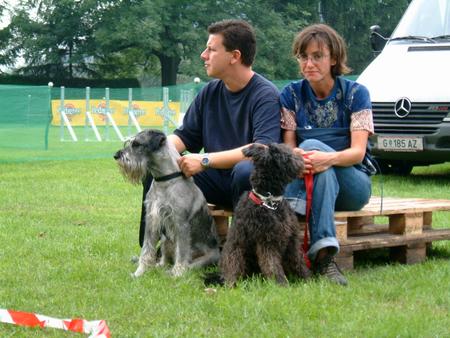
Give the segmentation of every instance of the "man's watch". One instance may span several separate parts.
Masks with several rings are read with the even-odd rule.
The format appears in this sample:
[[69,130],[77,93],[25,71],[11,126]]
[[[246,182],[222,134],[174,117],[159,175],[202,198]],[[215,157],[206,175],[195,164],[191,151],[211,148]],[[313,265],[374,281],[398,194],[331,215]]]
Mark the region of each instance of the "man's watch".
[[208,153],[204,153],[201,160],[201,164],[204,169],[205,169],[209,168],[210,164],[209,155]]

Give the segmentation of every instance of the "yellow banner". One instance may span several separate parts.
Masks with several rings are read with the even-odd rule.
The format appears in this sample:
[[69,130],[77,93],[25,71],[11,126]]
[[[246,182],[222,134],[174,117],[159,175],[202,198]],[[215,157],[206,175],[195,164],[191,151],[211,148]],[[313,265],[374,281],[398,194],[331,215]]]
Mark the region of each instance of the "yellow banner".
[[[131,109],[140,125],[143,126],[150,126],[154,127],[163,125],[163,101],[133,101]],[[69,120],[72,126],[84,126],[86,118],[86,100],[64,100],[64,105],[63,109]],[[129,102],[124,100],[109,100],[109,112],[118,126],[127,126],[129,117],[128,113],[129,109]],[[107,121],[106,115],[107,111],[105,100],[90,100],[90,107],[88,108],[94,120],[96,126],[104,126]],[[52,125],[60,125],[61,119],[60,108],[61,110],[61,104],[60,100],[52,100]],[[170,120],[176,123],[179,119],[180,109],[180,102],[171,102],[168,104]]]

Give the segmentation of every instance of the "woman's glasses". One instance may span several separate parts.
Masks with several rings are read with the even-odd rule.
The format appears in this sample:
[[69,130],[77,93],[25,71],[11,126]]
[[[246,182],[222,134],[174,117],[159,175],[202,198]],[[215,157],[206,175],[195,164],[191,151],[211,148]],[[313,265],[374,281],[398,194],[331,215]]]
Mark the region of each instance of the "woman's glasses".
[[300,63],[305,64],[310,60],[313,64],[318,64],[322,62],[324,58],[331,56],[328,54],[316,53],[309,56],[305,54],[297,55],[297,59]]

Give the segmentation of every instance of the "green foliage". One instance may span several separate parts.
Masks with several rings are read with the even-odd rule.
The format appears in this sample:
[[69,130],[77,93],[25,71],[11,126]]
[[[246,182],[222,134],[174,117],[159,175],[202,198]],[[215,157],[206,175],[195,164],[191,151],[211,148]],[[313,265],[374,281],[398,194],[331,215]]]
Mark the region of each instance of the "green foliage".
[[311,15],[304,5],[300,5],[297,1],[288,1],[281,3],[274,1],[259,1],[248,3],[245,9],[248,19],[254,26],[256,30],[258,51],[254,66],[255,70],[270,79],[290,79],[297,78],[299,73],[297,61],[293,58],[291,48],[293,39],[295,35],[301,28],[308,24]]
[[[346,39],[349,47],[349,65],[359,74],[372,58],[369,42],[369,26],[379,23],[387,36],[391,32],[407,5],[408,0],[357,0],[327,1],[305,0],[300,2],[296,0],[219,0],[215,1],[203,0],[192,1],[182,0],[87,0],[83,1],[63,0],[20,0],[18,6],[14,9],[11,24],[0,31],[0,65],[12,66],[20,55],[25,59],[25,66],[19,70],[19,74],[44,76],[54,81],[83,76],[90,78],[136,78],[144,85],[173,85],[180,78],[205,77],[199,55],[204,48],[207,37],[206,29],[210,23],[223,19],[240,18],[250,21],[256,27],[258,43],[258,54],[255,65],[255,70],[273,80],[298,77],[298,66],[291,56],[291,46],[293,37],[302,27],[322,20],[336,28]],[[161,83],[155,80],[160,75]]]
[[[450,274],[450,241],[433,244],[433,253],[425,263],[414,265],[388,264],[380,252],[371,259],[357,260],[357,270],[346,274],[350,284],[345,288],[316,279],[308,283],[294,282],[285,289],[258,277],[242,282],[235,289],[217,288],[205,290],[200,271],[194,271],[181,278],[171,278],[161,268],[149,272],[135,281],[129,276],[135,267],[130,261],[131,256],[140,253],[137,242],[142,189],[123,180],[112,158],[107,159],[72,161],[40,161],[25,163],[0,163],[0,300],[1,308],[33,312],[61,318],[105,319],[114,337],[378,337],[446,337],[450,326],[450,292],[448,285]],[[409,179],[391,176],[384,176],[384,187],[387,196],[450,198],[450,165],[417,168]],[[79,337],[56,329],[26,328],[0,323],[1,337]],[[439,212],[432,222],[437,226],[448,226],[448,212]],[[374,193],[378,190],[380,177],[375,176]]]
[[346,41],[348,46],[349,64],[353,69],[355,74],[360,74],[368,64],[373,57],[369,41],[369,27],[376,24],[380,25],[384,34],[389,37],[408,4],[407,0],[331,0],[327,1],[321,1],[322,5],[322,12],[325,23],[329,24],[339,32],[343,36]]
[[66,78],[71,78],[77,75],[91,76],[96,74],[90,69],[86,58],[93,49],[92,33],[96,19],[96,0],[83,1],[61,0],[60,1],[46,0],[35,1],[31,0],[21,0],[8,28],[11,32],[11,38],[4,54],[16,57],[20,55],[25,59],[26,65],[19,72],[25,75],[45,75],[53,79]]

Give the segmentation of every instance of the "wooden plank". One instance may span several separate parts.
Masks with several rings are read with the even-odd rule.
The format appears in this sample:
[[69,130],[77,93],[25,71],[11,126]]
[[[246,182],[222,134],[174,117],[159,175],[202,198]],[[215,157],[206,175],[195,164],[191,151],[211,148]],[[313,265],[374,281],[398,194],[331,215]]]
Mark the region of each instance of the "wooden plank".
[[338,240],[339,241],[347,239],[347,222],[337,221],[335,221],[336,237]]
[[400,235],[384,233],[380,234],[360,236],[351,236],[347,238],[347,240],[340,242],[341,250],[344,252],[378,248],[385,247],[401,246],[401,245],[421,243],[431,242],[439,240],[450,240],[450,229],[432,229],[430,230],[425,230],[420,234],[416,234]]
[[367,224],[360,228],[356,229],[348,229],[348,236],[358,236],[371,235],[379,233],[384,233],[388,232],[389,227],[388,224]]
[[423,212],[418,212],[416,213],[400,214],[390,215],[389,220],[389,232],[395,234],[419,234],[422,232],[423,224]]
[[[432,227],[432,212],[424,212],[423,215],[423,220],[424,226],[423,224],[423,229],[431,229]],[[430,251],[432,247],[432,243],[430,242],[429,241],[426,245],[427,252],[428,251]]]
[[[353,269],[354,259],[353,255],[354,251],[381,248],[390,248],[391,259],[397,261],[408,264],[420,262],[426,258],[426,251],[433,241],[442,240],[450,240],[450,228],[442,229],[432,229],[432,211],[450,211],[450,200],[436,200],[413,198],[383,198],[383,204],[381,209],[381,199],[373,196],[368,204],[360,211],[347,211],[335,212],[336,235],[341,247],[339,254],[336,258],[340,267],[347,270]],[[209,204],[209,209],[215,220],[218,234],[222,245],[226,239],[230,219],[233,215],[232,210]],[[374,216],[380,216],[387,219],[390,224],[375,224]],[[299,226],[304,230],[304,222],[299,222]]]
[[352,270],[354,266],[354,259],[353,252],[344,252],[340,251],[336,257],[336,261],[340,269],[341,268],[343,270]]
[[232,211],[224,210],[210,210],[211,215],[214,216],[231,217],[233,216],[233,212]]
[[228,218],[219,216],[220,217],[214,217],[214,218],[216,225],[217,232],[220,237],[224,236],[226,237],[228,230],[229,224],[229,220]]
[[425,212],[424,211],[423,216],[424,229],[430,229],[432,226],[432,212]]
[[[450,211],[450,200],[446,200],[440,199],[436,200],[415,198],[400,198],[384,197],[382,208],[381,207],[381,199],[378,197],[372,197],[369,202],[362,210],[356,211],[335,211],[335,218],[358,217],[365,217],[406,213],[429,212],[442,210],[446,211]],[[231,217],[233,214],[232,210],[222,208],[222,207],[209,204],[209,207],[212,214],[214,215]]]
[[211,215],[216,216],[230,217],[233,216],[233,212],[231,209],[223,208],[223,207],[212,204],[208,204],[209,212],[210,210]]
[[361,216],[357,217],[348,217],[347,222],[348,220],[348,231],[352,231],[352,230],[361,228],[365,225],[372,224],[374,223],[374,216]]
[[426,212],[442,210],[450,210],[450,200],[440,200],[420,199],[416,198],[412,199],[404,198],[383,198],[383,204],[381,207],[381,199],[378,197],[372,197],[370,201],[362,210],[356,211],[335,211],[335,217],[346,217],[369,216],[385,215],[405,213],[409,213]]
[[[387,230],[387,225],[378,224],[374,224],[374,216],[383,216],[389,218],[390,230],[393,234],[408,234],[406,235],[419,234],[422,230],[431,230],[432,218],[432,211],[443,210],[450,210],[450,200],[435,200],[415,198],[397,198],[387,197],[383,198],[383,209],[380,211],[380,205],[381,199],[378,197],[372,197],[368,205],[359,211],[353,211],[335,212],[337,237],[340,242],[344,243],[348,240],[354,239],[354,236],[365,236],[365,241],[373,239],[369,236],[374,236]],[[215,218],[218,225],[218,232],[221,237],[225,238],[228,228],[229,218],[233,216],[232,210],[226,209],[219,206],[209,205],[210,211]],[[385,246],[394,246],[395,242],[400,244],[406,241],[402,237],[390,240]],[[382,244],[377,242],[372,245],[375,247],[382,247]],[[431,238],[428,242],[441,239],[435,239]]]
[[415,243],[413,244],[409,244],[404,246],[394,247],[390,248],[390,256],[391,260],[396,261],[403,264],[414,264],[422,262],[426,259],[426,243]]

